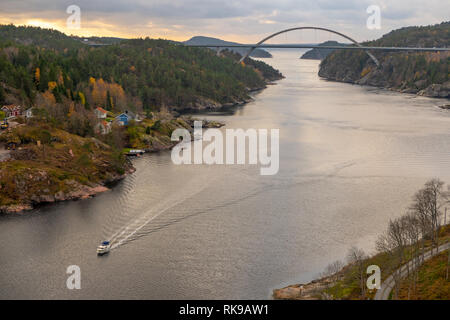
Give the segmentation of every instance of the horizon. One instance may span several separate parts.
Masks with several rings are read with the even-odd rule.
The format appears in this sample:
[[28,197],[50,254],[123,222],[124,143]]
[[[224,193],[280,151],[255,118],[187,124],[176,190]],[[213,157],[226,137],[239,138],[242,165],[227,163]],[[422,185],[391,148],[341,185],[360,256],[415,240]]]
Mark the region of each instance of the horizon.
[[[275,4],[270,4],[255,0],[245,3],[221,1],[206,1],[197,0],[164,2],[157,0],[147,2],[132,0],[125,4],[115,1],[97,1],[95,4],[85,0],[80,0],[75,3],[68,1],[56,4],[46,0],[37,2],[32,0],[13,1],[7,0],[0,2],[0,24],[25,25],[57,30],[66,34],[81,37],[156,38],[178,41],[185,41],[195,36],[207,36],[242,43],[255,43],[268,34],[291,27],[306,26],[329,27],[349,35],[359,42],[377,39],[388,32],[403,27],[432,25],[447,21],[450,13],[442,8],[440,1],[430,0],[425,5],[420,1],[362,1],[346,0],[338,2],[323,0],[317,2],[285,0]],[[295,43],[305,42],[310,43],[319,43],[329,40],[335,40],[339,37],[319,32],[297,32],[275,39],[280,43],[286,42]],[[379,7],[381,15],[381,22],[379,28],[370,29],[366,27],[366,20],[369,15],[368,10],[373,4]],[[68,9],[74,5],[80,8],[80,28],[70,28],[66,22],[70,15]]]
[[[0,26],[5,26],[26,27],[39,28],[45,30],[51,30],[59,32],[69,37],[87,38],[115,38],[125,40],[150,38],[151,39],[158,39],[179,42],[185,42],[197,37],[213,38],[229,42],[234,42],[244,44],[254,44],[251,42],[240,42],[234,39],[220,38],[216,36],[212,36],[203,34],[194,35],[188,38],[180,40],[164,38],[160,37],[140,36],[132,37],[124,37],[117,35],[102,35],[98,34],[82,35],[70,33],[66,30],[64,28],[60,29],[52,27],[43,26],[28,24],[0,23]],[[444,21],[433,24],[417,25],[411,25],[405,26],[387,31],[386,33],[380,36],[380,38],[386,34],[390,32],[404,28],[417,27],[425,27],[437,25],[450,22],[450,20]],[[345,44],[348,40],[340,38],[338,39],[326,39],[322,41],[316,42],[308,42],[305,44],[320,44],[324,42],[331,41],[337,41]],[[295,44],[306,43],[304,42],[282,42],[284,41],[277,42],[269,41],[266,43],[287,44]],[[357,42],[363,42],[377,40],[375,39],[364,39]],[[331,33],[330,37],[336,38],[336,36]]]

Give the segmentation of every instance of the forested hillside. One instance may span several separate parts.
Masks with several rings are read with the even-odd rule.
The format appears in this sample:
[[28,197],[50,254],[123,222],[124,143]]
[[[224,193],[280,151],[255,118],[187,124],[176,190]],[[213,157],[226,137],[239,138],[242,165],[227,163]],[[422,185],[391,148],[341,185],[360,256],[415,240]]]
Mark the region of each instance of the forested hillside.
[[[353,51],[337,50],[328,56],[321,64],[319,74],[322,77],[332,80],[389,88],[409,93],[417,93],[428,96],[446,98],[450,97],[450,84],[449,80],[450,68],[450,52],[416,53],[393,53],[373,52],[382,65],[378,69],[364,51]],[[450,47],[450,21],[433,26],[404,28],[390,32],[378,40],[365,43],[363,45],[374,46],[423,47]]]
[[9,40],[17,44],[38,46],[37,47],[61,51],[68,49],[77,49],[83,47],[83,44],[60,32],[55,30],[38,28],[39,27],[29,27],[23,26],[17,27],[13,25],[0,25],[0,41],[4,42]]
[[[301,57],[301,59],[322,60],[324,59],[336,49],[326,49],[314,48],[304,53]],[[320,44],[318,45],[321,46],[342,46],[347,44],[336,42],[338,41],[327,41]]]
[[[194,45],[207,45],[211,44],[216,45],[236,45],[239,43],[226,41],[220,39],[209,37],[197,36],[185,41],[185,44]],[[256,48],[250,55],[251,57],[262,58],[272,58],[272,56],[267,50]],[[249,48],[228,47],[227,49],[233,52],[240,54],[241,56],[246,54],[248,52]],[[213,46],[211,49],[215,49]]]
[[[217,57],[215,53],[207,49],[189,48],[164,40],[141,39],[117,41],[110,41],[111,45],[99,47],[86,46],[78,39],[69,37],[57,31],[30,27],[17,27],[9,25],[0,27],[0,104],[19,103],[23,105],[43,107],[60,103],[62,108],[72,105],[81,106],[87,110],[99,106],[107,109],[156,111],[163,107],[181,109],[207,103],[232,103],[242,101],[248,98],[248,89],[265,87],[265,80],[250,62],[245,66],[237,64],[231,56]],[[280,74],[264,63],[256,64],[270,70],[280,78]]]
[[[14,115],[4,124],[5,111],[1,111],[0,147],[2,154],[0,161],[0,212],[16,212],[31,208],[39,203],[85,198],[106,190],[105,184],[121,178],[133,168],[124,155],[132,148],[139,148],[151,152],[172,148],[175,143],[169,138],[176,128],[192,129],[193,120],[188,117],[180,117],[173,110],[217,108],[247,101],[251,90],[264,88],[267,82],[282,78],[281,74],[263,62],[246,59],[242,65],[238,63],[240,56],[227,51],[218,56],[213,50],[187,47],[171,41],[146,39],[88,38],[69,37],[57,31],[30,27],[9,26],[0,26],[0,106],[21,108],[22,115]],[[31,106],[32,116],[25,118],[23,112]],[[204,126],[219,127],[219,123],[204,122]],[[125,110],[126,120],[120,118]]]

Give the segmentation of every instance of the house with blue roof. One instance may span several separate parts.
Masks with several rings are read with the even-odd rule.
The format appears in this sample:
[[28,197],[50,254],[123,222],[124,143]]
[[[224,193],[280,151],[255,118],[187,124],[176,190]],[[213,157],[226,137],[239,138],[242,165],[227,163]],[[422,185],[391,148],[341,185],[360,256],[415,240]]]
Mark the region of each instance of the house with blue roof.
[[116,117],[115,120],[119,125],[128,125],[130,120],[133,120],[138,122],[142,121],[138,115],[128,110],[124,112]]
[[120,125],[124,126],[128,125],[129,120],[131,120],[129,115],[127,113],[123,113],[119,115],[114,120]]

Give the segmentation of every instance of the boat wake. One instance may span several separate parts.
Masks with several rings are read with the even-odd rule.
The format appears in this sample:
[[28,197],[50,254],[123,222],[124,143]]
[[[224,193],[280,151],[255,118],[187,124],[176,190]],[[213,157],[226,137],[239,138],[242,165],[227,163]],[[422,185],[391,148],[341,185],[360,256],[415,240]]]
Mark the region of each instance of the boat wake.
[[[142,176],[132,175],[124,185],[119,198],[110,204],[111,217],[105,222],[103,235],[105,240],[110,241],[110,249],[113,250],[149,234],[163,229],[186,219],[233,205],[267,191],[293,187],[300,183],[311,183],[333,177],[340,171],[354,164],[354,162],[341,163],[335,167],[329,168],[317,175],[291,175],[289,179],[273,177],[266,181],[246,167],[237,168],[213,167],[192,170],[184,169],[181,173],[173,172],[177,179],[169,179],[158,185],[159,177]],[[152,181],[154,188],[148,189],[149,181]],[[184,178],[180,181],[179,176]],[[116,208],[121,208],[119,212]]]

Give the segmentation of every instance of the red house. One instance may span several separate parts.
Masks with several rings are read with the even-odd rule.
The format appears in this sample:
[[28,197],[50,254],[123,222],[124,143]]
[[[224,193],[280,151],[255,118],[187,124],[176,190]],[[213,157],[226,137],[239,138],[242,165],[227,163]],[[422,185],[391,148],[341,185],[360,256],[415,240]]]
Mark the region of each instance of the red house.
[[23,115],[22,114],[22,107],[18,105],[6,105],[1,108],[1,109],[4,113],[5,112],[7,118],[11,117],[15,117]]

